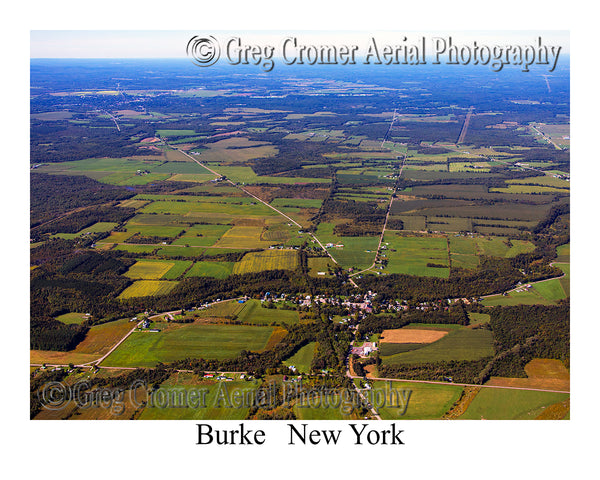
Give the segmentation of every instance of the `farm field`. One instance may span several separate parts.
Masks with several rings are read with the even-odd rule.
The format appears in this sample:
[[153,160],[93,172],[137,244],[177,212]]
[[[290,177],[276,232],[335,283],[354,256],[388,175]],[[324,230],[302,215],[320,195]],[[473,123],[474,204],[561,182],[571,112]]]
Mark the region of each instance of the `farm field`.
[[423,363],[440,361],[463,360],[475,360],[493,355],[493,340],[491,331],[480,329],[474,329],[462,328],[452,330],[445,336],[439,340],[429,344],[425,345],[421,348],[393,355],[387,357],[383,357],[383,363],[388,365],[407,363]]
[[[155,393],[155,403],[145,407],[138,419],[143,420],[244,420],[250,410],[246,407],[234,407],[235,398],[253,399],[259,383],[235,380],[228,382],[216,382],[212,380],[200,380],[190,381],[183,378],[176,381],[169,380],[161,385],[160,390],[164,393]],[[205,388],[207,392],[204,397],[205,401],[195,406],[167,408],[160,408],[160,402],[162,395],[171,397],[181,395],[176,398],[193,398],[191,391],[203,391]],[[190,391],[187,396],[181,392]]]
[[242,350],[253,351],[261,351],[266,345],[273,331],[272,327],[260,327],[236,325],[210,325],[192,324],[180,325],[161,323],[156,323],[154,328],[158,328],[161,332],[135,332],[108,357],[103,362],[103,366],[138,367],[153,367],[159,362],[165,363],[188,358],[223,359],[236,357]]
[[161,279],[171,268],[175,266],[175,262],[167,262],[156,260],[139,260],[126,272],[126,276],[133,279]]
[[268,325],[275,324],[280,325],[285,324],[295,324],[299,322],[299,315],[297,311],[293,310],[284,310],[277,308],[272,309],[268,308],[263,308],[260,301],[256,300],[248,300],[237,314],[237,321],[244,324],[253,324]]
[[249,226],[234,226],[226,231],[220,239],[215,245],[215,247],[222,248],[246,248],[250,249],[257,248],[264,248],[270,246],[273,242],[260,240],[263,231],[263,227]]
[[240,274],[270,270],[284,269],[285,270],[293,270],[298,266],[297,250],[287,250],[273,249],[259,252],[250,252],[245,255],[242,260],[234,265],[233,273]]
[[114,321],[91,327],[83,341],[77,345],[75,349],[69,352],[30,350],[30,363],[66,364],[70,363],[77,364],[90,362],[96,360],[109,351],[111,347],[115,344],[128,332],[135,326],[128,318]]
[[482,388],[460,419],[487,419],[491,420],[498,419],[506,419],[521,420],[534,419],[551,405],[568,399],[570,394],[521,390],[494,388]]
[[234,263],[230,262],[196,261],[193,265],[186,273],[184,277],[212,277],[220,279],[226,278],[233,272]]
[[535,358],[528,363],[524,368],[528,378],[516,378],[492,376],[485,385],[527,388],[546,390],[550,390],[566,392],[570,391],[570,371],[564,366],[563,362],[557,359],[549,359]]
[[332,247],[327,249],[329,253],[339,264],[345,268],[354,267],[354,269],[362,269],[371,266],[375,257],[376,249],[379,242],[379,237],[344,237],[333,235],[334,224],[330,223],[320,223],[316,233],[316,235],[324,245],[331,242],[335,245],[343,245],[343,247]]
[[334,262],[328,257],[309,257],[308,260],[309,274],[312,276],[320,276],[318,272],[323,272],[327,277],[328,273],[329,268],[333,270],[335,266]]
[[119,298],[126,299],[126,298],[150,296],[161,295],[168,293],[176,286],[178,282],[170,281],[146,280],[138,280],[124,290],[119,296]]
[[403,236],[392,232],[384,234],[384,243],[387,247],[384,254],[388,262],[383,271],[387,273],[398,273],[410,275],[425,276],[433,276],[443,278],[448,278],[450,270],[448,266],[448,258],[447,243],[445,238],[431,237],[415,237]]
[[84,322],[89,317],[83,313],[72,312],[56,316],[56,320],[60,321],[66,324],[80,324]]
[[373,388],[387,392],[391,389],[394,390],[410,390],[411,394],[408,402],[408,406],[404,415],[401,415],[403,409],[392,406],[395,403],[388,403],[389,406],[385,406],[378,409],[380,415],[383,420],[407,419],[439,419],[459,398],[463,387],[451,385],[442,385],[392,381],[388,382],[380,381],[374,381]]
[[291,357],[283,362],[283,364],[289,367],[294,366],[299,373],[303,373],[308,374],[311,370],[311,365],[315,350],[316,342],[311,342],[301,348]]

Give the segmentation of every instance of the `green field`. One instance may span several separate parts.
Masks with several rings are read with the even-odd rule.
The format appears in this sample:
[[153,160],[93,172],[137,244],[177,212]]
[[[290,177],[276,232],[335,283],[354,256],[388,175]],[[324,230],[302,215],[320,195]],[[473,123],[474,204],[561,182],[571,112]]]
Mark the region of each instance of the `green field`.
[[239,322],[247,324],[256,324],[267,325],[276,324],[280,325],[284,323],[292,325],[299,322],[299,315],[297,311],[293,310],[271,309],[262,307],[260,301],[256,300],[249,300],[244,304],[244,308],[238,312],[236,320]]
[[559,262],[570,262],[570,243],[562,245],[561,245],[556,249],[558,257],[557,260]]
[[373,386],[376,389],[388,392],[391,384],[391,390],[410,390],[411,394],[408,403],[405,414],[401,416],[402,408],[394,407],[400,403],[394,403],[395,397],[392,396],[392,403],[389,402],[389,392],[387,395],[388,400],[386,406],[378,408],[379,414],[383,420],[406,419],[437,419],[441,418],[443,414],[447,412],[458,399],[462,391],[462,387],[453,385],[443,385],[419,383],[390,381],[392,382],[376,381]]
[[199,261],[194,263],[191,269],[186,273],[185,277],[212,277],[220,279],[227,278],[232,272],[234,266],[234,262],[221,262],[203,261]]
[[138,280],[128,287],[120,294],[118,298],[125,299],[135,297],[154,296],[167,294],[176,286],[178,282],[172,281],[146,280]]
[[570,395],[568,394],[523,390],[492,388],[482,388],[460,419],[512,419],[517,420],[530,419],[534,419],[547,407],[553,404],[566,400]]
[[294,366],[299,373],[304,373],[308,374],[311,370],[311,365],[316,345],[316,342],[311,342],[300,349],[291,357],[283,362],[284,365],[288,366]]
[[56,320],[66,324],[80,324],[90,317],[88,317],[83,313],[72,312],[56,316]]
[[218,242],[214,245],[217,247],[224,248],[247,248],[251,249],[258,248],[265,248],[271,246],[273,242],[260,240],[263,232],[263,226],[234,226],[225,232]]
[[159,362],[167,363],[188,358],[223,359],[236,357],[242,350],[253,351],[261,351],[266,345],[273,331],[272,327],[259,327],[236,325],[212,325],[190,324],[183,325],[175,324],[158,323],[154,325],[162,331],[157,333],[147,332],[135,332],[131,335],[103,362],[103,366],[142,367],[153,367]]
[[[252,401],[238,406],[236,398],[252,398],[258,387],[258,382],[234,381],[227,382],[223,381],[190,381],[186,378],[178,378],[176,382],[170,379],[160,385],[160,391],[153,392],[152,401],[144,409],[139,419],[144,420],[244,420],[249,412],[248,406]],[[180,407],[177,405],[185,405],[183,398],[188,400],[187,407]],[[192,392],[199,392],[199,396],[194,398]],[[169,405],[176,405],[170,409]],[[197,405],[193,401],[198,401]]]
[[339,264],[345,268],[352,267],[356,269],[362,269],[370,267],[374,260],[377,246],[379,242],[379,237],[343,237],[334,235],[333,230],[336,224],[328,222],[323,222],[318,225],[316,235],[323,244],[332,243],[335,245],[343,245],[343,247],[335,247],[327,248],[329,253]]
[[174,260],[170,262],[175,264],[168,270],[166,274],[163,275],[162,279],[171,280],[177,279],[180,276],[185,272],[191,267],[193,262],[191,261]]
[[429,363],[427,362],[462,360],[474,360],[493,355],[494,351],[492,334],[489,330],[461,328],[451,330],[446,336],[430,344],[425,345],[421,348],[406,352],[393,355],[387,357],[383,357],[383,364]]
[[156,135],[166,137],[189,136],[196,134],[197,133],[193,130],[183,129],[160,129],[156,130]]
[[522,253],[529,253],[533,251],[535,247],[531,242],[520,240],[509,240],[499,237],[478,237],[456,236],[449,236],[450,248],[452,254],[470,255],[483,255],[510,258]]
[[489,323],[490,319],[490,315],[489,314],[473,312],[469,312],[468,315],[470,320],[470,324],[473,325],[477,325],[487,323]]
[[[437,237],[416,237],[402,236],[392,232],[386,232],[384,239],[384,243],[386,250],[381,253],[386,256],[388,263],[383,271],[390,273],[397,273],[410,275],[427,276],[434,276],[447,279],[449,275],[448,260],[447,243],[445,238]],[[432,267],[427,265],[430,264],[440,265],[445,267]]]
[[240,262],[236,263],[232,273],[240,274],[270,270],[284,269],[285,270],[293,270],[297,267],[298,261],[297,250],[285,250],[274,249],[258,252],[250,252],[245,255]]
[[323,271],[327,276],[328,269],[335,269],[335,263],[328,257],[309,257],[308,260],[309,274],[312,276],[319,276],[318,273]]
[[224,225],[216,224],[214,225],[195,225],[186,229],[185,233],[174,241],[172,245],[203,246],[212,246],[232,227],[229,225]]

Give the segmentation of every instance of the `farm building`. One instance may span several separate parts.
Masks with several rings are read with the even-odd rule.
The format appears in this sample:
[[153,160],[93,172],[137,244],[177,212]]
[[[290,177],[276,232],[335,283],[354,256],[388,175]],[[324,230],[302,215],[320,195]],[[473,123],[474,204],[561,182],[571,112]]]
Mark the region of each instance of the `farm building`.
[[362,346],[358,347],[352,347],[351,354],[355,354],[364,357],[368,356],[370,353],[377,350],[377,346],[375,342],[365,342]]

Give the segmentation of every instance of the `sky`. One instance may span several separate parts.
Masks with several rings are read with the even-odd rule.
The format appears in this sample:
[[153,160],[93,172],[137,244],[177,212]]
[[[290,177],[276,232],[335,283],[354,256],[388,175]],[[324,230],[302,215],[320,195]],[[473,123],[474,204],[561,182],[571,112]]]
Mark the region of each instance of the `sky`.
[[542,37],[544,44],[562,46],[562,54],[569,54],[569,31],[530,30],[524,31],[470,31],[466,32],[438,31],[343,31],[327,32],[305,31],[259,31],[179,30],[173,31],[161,30],[32,30],[30,36],[30,58],[186,58],[185,48],[190,38],[195,35],[201,36],[212,35],[223,45],[230,37],[240,37],[245,44],[271,45],[278,49],[284,39],[295,35],[303,44],[318,45],[358,45],[365,49],[371,35],[375,37],[378,44],[402,44],[404,37],[408,38],[407,43],[416,42],[423,36],[427,37],[429,45],[432,37],[446,37],[451,36],[456,44],[472,45],[473,41],[490,46],[497,45],[535,45],[538,37]]

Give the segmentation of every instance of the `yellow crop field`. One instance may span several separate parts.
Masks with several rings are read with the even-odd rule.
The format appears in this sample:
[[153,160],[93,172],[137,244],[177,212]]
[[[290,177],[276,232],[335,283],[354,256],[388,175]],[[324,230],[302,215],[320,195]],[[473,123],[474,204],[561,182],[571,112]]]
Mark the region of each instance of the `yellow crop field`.
[[140,260],[130,267],[126,274],[127,277],[134,279],[159,279],[169,271],[175,264],[174,262],[150,261]]
[[251,252],[246,254],[241,261],[235,264],[233,271],[234,274],[239,274],[255,272],[259,272],[265,270],[274,270],[281,269],[292,270],[296,268],[298,263],[297,254],[296,250],[279,250],[273,249],[260,252]]
[[138,280],[128,287],[120,294],[118,298],[125,299],[127,298],[138,297],[160,295],[166,294],[174,288],[179,283],[175,281],[143,280]]
[[260,239],[263,231],[263,226],[238,226],[236,225],[226,232],[215,245],[215,247],[228,248],[257,248],[269,246],[273,243],[269,241],[263,241]]

